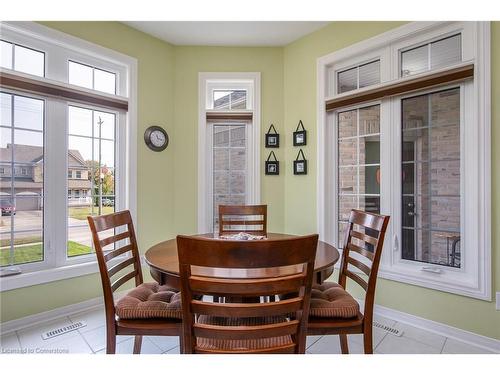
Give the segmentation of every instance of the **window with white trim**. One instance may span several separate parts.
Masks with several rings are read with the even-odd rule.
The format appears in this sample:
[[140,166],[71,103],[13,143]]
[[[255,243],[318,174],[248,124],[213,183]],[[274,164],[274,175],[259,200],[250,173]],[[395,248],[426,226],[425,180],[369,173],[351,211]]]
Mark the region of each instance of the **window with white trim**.
[[[318,217],[321,237],[342,246],[346,215],[352,207],[389,215],[391,219],[382,256],[380,275],[386,278],[483,299],[491,298],[489,196],[490,123],[487,116],[489,96],[485,88],[488,84],[489,24],[461,22],[435,23],[415,22],[319,59],[318,81],[320,86],[319,127],[318,135],[319,159]],[[414,77],[423,77],[470,64],[474,65],[474,76],[427,87],[414,88],[409,92],[381,96],[376,103],[363,102],[346,108],[332,104],[326,112],[326,103],[342,103],[335,96],[349,90],[351,102],[355,102],[357,90],[361,99],[365,91],[359,84],[359,72],[348,80],[346,73],[375,57],[380,63],[380,83],[373,86],[383,91],[384,85],[393,85]],[[377,116],[363,116],[363,111],[378,109]]]
[[199,230],[206,232],[218,232],[218,207],[222,204],[236,205],[255,204],[259,202],[259,168],[258,137],[259,121],[257,117],[259,105],[259,75],[255,73],[214,73],[212,77],[204,78],[212,73],[200,73],[200,103],[204,103],[200,110],[200,151],[204,156],[200,158],[199,175],[202,175],[199,186]]
[[[45,96],[42,90],[36,94],[23,92],[23,87],[1,86],[0,163],[4,169],[14,171],[0,178],[2,209],[2,220],[0,226],[2,275],[2,289],[16,288],[21,276],[24,280],[42,270],[61,270],[68,275],[77,276],[79,271],[67,273],[68,266],[90,266],[81,269],[82,274],[98,271],[86,217],[127,209],[131,205],[130,188],[126,181],[130,176],[131,155],[127,145],[131,136],[128,111],[113,104],[114,99],[128,103],[131,60],[115,53],[83,42],[89,49],[85,50],[76,39],[32,23],[2,23],[2,52],[10,50],[11,65],[2,54],[2,73],[32,81],[41,87],[50,84],[65,90],[79,90],[78,85],[89,88],[85,93],[87,98]],[[23,50],[16,47],[37,51],[44,60],[30,60],[44,75],[28,67],[22,60],[30,57]],[[91,86],[84,79],[84,74],[77,70],[82,67],[89,68],[91,73]],[[98,91],[106,92],[111,101],[103,101]],[[78,48],[65,42],[69,37]],[[21,285],[30,285],[31,281],[21,281]]]

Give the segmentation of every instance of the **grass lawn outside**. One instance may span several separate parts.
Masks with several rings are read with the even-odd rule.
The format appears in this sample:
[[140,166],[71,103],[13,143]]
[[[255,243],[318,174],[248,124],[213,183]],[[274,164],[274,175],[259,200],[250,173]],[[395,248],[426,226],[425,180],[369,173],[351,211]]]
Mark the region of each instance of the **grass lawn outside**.
[[[88,206],[84,206],[86,207],[69,207],[68,210],[68,214],[70,218],[81,220],[86,220],[88,215],[97,215],[99,211],[99,207],[95,206],[93,208],[93,213],[92,211],[92,207]],[[114,212],[114,207],[110,206],[103,206],[102,209],[101,215],[112,213]]]
[[[31,262],[40,261],[43,259],[42,250],[42,243],[35,244],[24,246],[18,246],[14,247],[14,264],[30,263]],[[93,252],[92,248],[88,246],[80,244],[76,242],[72,241],[68,241],[67,245],[68,251],[68,257],[89,254]],[[0,249],[0,265],[5,266],[9,264],[10,258],[10,248]]]

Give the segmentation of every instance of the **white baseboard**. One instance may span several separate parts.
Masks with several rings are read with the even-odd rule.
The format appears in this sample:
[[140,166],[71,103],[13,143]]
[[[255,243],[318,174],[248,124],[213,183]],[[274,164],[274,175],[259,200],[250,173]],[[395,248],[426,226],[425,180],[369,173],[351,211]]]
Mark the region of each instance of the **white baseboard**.
[[[374,313],[381,316],[434,333],[451,338],[458,341],[497,353],[500,353],[500,340],[481,335],[455,327],[423,318],[379,305],[375,305]],[[357,300],[362,310],[365,301]]]
[[[21,318],[0,323],[0,334],[2,335],[10,333],[18,330],[27,328],[56,319],[83,312],[103,306],[103,297],[98,297],[70,305],[64,306],[51,310],[31,315]],[[115,298],[119,298],[127,292],[127,291],[115,293]]]
[[[379,305],[375,305],[374,313],[387,318],[444,336],[500,354],[500,340],[480,335],[451,326],[423,318]],[[103,297],[98,297],[89,300],[70,305],[65,306],[48,311],[9,321],[0,324],[0,334],[7,334],[17,330],[23,329],[45,322],[94,309],[103,305]],[[128,291],[123,291],[114,296],[119,298]],[[364,300],[358,300],[362,309]]]

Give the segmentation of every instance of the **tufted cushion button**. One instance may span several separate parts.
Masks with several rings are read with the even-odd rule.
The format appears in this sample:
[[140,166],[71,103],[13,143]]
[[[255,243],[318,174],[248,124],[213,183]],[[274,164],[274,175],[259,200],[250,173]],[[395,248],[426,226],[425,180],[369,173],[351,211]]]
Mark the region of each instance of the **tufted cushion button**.
[[352,318],[357,317],[359,312],[359,305],[356,300],[337,283],[329,282],[319,285],[314,285],[311,293],[310,308],[309,315],[313,317]]
[[160,286],[157,282],[144,283],[133,289],[118,301],[116,305],[116,313],[120,319],[138,319],[159,318],[182,319],[181,294],[177,290],[165,285]]

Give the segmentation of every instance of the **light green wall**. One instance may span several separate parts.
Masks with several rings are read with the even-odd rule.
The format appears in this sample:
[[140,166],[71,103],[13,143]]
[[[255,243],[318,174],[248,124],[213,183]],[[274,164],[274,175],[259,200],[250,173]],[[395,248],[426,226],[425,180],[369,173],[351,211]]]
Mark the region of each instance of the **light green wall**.
[[[197,205],[198,109],[198,72],[261,72],[261,157],[261,201],[268,204],[269,231],[282,231],[284,227],[284,176],[264,176],[264,161],[270,151],[264,148],[264,135],[272,122],[279,133],[283,133],[283,48],[175,47],[175,76],[174,117],[175,129],[173,145],[176,159],[174,188],[175,198],[176,227],[180,233],[195,233],[197,229]],[[275,151],[279,160],[284,157],[283,147]]]
[[[196,233],[197,201],[197,153],[198,71],[244,71],[261,72],[262,85],[261,94],[262,113],[261,117],[262,133],[266,132],[271,121],[279,131],[283,128],[283,48],[242,48],[176,47],[116,22],[42,22],[47,26],[134,57],[138,60],[138,103],[137,218],[136,229],[140,248],[142,253],[153,244],[173,237],[178,233]],[[86,276],[3,292],[0,296],[0,321],[7,321],[36,313],[79,302],[102,295],[98,274]],[[284,176],[264,177],[262,166],[261,189],[262,202],[270,203],[269,230],[284,231]],[[155,123],[165,127],[170,136],[170,145],[164,152],[154,153],[145,147],[142,136],[146,128]],[[262,144],[262,164],[266,155]],[[278,158],[282,158],[284,153],[277,152]]]
[[[140,247],[143,251],[153,244],[165,239],[172,238],[175,234],[173,210],[173,151],[171,146],[161,153],[153,153],[146,148],[142,139],[143,132],[150,124],[162,124],[170,134],[173,130],[173,93],[174,51],[173,46],[117,22],[44,22],[45,25],[131,56],[138,60],[138,104],[137,187],[137,204],[138,208],[136,230]],[[98,273],[86,276],[13,290],[1,293],[0,321],[6,321],[82,301],[102,295]]]
[[[287,233],[307,233],[316,231],[316,98],[316,58],[327,54],[400,25],[394,22],[335,22],[287,46],[284,51],[285,113],[286,135],[289,136],[301,118],[308,131],[308,145],[303,149],[309,161],[310,173],[306,176],[294,176],[291,170],[291,161],[296,157],[297,149],[288,144],[286,150],[287,164],[285,182],[285,229]],[[483,335],[500,339],[500,312],[495,310],[495,303],[483,301],[382,279],[378,279],[376,303],[388,307]],[[492,127],[492,234],[493,293],[500,290],[500,238],[498,229],[500,224],[500,152],[494,145],[500,143],[500,108],[497,104],[500,100],[500,22],[493,22],[492,27]]]
[[[396,22],[336,22],[283,48],[246,48],[184,47],[172,46],[118,23],[110,22],[45,22],[46,25],[137,58],[139,64],[138,178],[138,216],[137,229],[140,246],[143,251],[152,244],[180,233],[196,233],[197,191],[197,123],[198,71],[260,71],[262,75],[262,101],[261,134],[265,133],[270,123],[274,123],[281,135],[281,146],[277,155],[281,163],[281,176],[261,176],[262,201],[270,205],[270,230],[294,233],[310,233],[316,230],[316,58],[401,25]],[[377,294],[377,303],[389,307],[484,335],[500,339],[500,315],[492,303],[380,279]],[[99,278],[96,274],[1,293],[1,322],[81,301],[101,295]],[[492,225],[493,291],[500,290],[500,240],[497,229],[500,223],[500,172],[496,166],[500,165],[500,150],[492,147]],[[308,145],[303,149],[309,161],[307,176],[293,176],[292,166],[298,150],[292,146],[291,135],[300,118],[308,131]],[[141,138],[143,130],[151,124],[162,124],[171,136],[171,145],[163,153],[152,153],[146,149]],[[492,26],[492,103],[498,103],[500,98],[500,23],[496,21]],[[500,108],[493,107],[492,116],[492,144],[500,142]],[[261,135],[261,163],[267,158],[268,151],[264,147]]]

